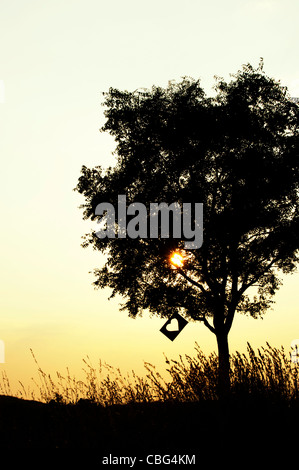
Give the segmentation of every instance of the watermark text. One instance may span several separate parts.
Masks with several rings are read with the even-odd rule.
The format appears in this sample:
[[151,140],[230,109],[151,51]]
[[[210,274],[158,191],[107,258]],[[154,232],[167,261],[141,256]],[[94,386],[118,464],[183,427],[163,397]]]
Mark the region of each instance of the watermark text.
[[133,202],[127,206],[126,195],[119,195],[116,209],[113,204],[106,202],[99,203],[95,209],[95,215],[102,217],[98,222],[103,226],[96,232],[96,236],[100,239],[109,238],[124,238],[128,237],[132,239],[141,238],[169,238],[184,239],[184,245],[185,249],[197,249],[201,247],[203,242],[203,203],[183,203],[182,205],[177,202],[169,204],[164,202],[158,203],[149,203],[149,212],[145,205],[139,202]]

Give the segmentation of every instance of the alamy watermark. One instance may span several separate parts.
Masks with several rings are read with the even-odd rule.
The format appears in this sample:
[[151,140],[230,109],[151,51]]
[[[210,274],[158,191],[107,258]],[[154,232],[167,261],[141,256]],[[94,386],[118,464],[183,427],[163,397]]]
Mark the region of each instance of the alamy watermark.
[[291,361],[294,363],[298,363],[299,361],[299,339],[293,339],[291,343],[291,348],[292,350],[290,354]]
[[139,238],[160,238],[171,238],[184,239],[184,249],[197,249],[201,247],[203,242],[203,203],[183,203],[182,205],[177,202],[169,204],[164,202],[158,203],[154,202],[149,204],[149,212],[144,204],[139,202],[133,202],[127,206],[126,195],[118,195],[117,209],[113,204],[106,202],[99,203],[95,209],[95,216],[102,216],[98,223],[102,223],[102,227],[96,232],[96,236],[101,239],[107,238],[124,238],[128,237],[134,239]]

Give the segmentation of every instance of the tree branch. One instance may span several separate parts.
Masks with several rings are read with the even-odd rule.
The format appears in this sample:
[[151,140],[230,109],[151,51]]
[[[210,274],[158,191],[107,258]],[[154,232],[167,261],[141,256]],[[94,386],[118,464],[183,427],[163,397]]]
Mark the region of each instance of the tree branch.
[[203,321],[204,325],[212,332],[215,334],[216,334],[216,331],[214,327],[212,327],[206,319],[205,316],[201,316],[203,317],[199,317],[199,321]]
[[188,276],[182,269],[178,267],[177,270],[181,275],[191,283],[197,287],[208,297],[211,296],[208,294],[210,293],[206,291],[203,286]]
[[279,257],[276,257],[269,263],[267,267],[260,272],[259,273],[258,275],[254,277],[252,281],[251,281],[246,284],[244,282],[238,292],[241,295],[250,287],[256,283],[260,277],[266,273],[279,259]]
[[[210,297],[210,296],[209,292],[206,291],[203,286],[195,281],[186,274],[182,269],[178,267],[177,270],[181,275],[191,283],[197,287],[200,288],[203,293],[208,297]],[[198,318],[199,321],[203,321],[204,325],[212,332],[215,334],[216,334],[215,328],[211,326],[204,315],[203,316]]]

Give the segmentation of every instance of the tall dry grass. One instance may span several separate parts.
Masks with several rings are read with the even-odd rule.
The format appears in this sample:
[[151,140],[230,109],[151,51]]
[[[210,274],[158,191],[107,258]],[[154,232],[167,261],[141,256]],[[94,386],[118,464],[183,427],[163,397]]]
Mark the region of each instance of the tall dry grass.
[[[81,398],[105,406],[119,404],[152,402],[153,401],[192,401],[217,399],[217,380],[218,360],[216,352],[206,356],[196,343],[194,356],[180,356],[178,360],[170,360],[165,356],[166,369],[169,377],[167,381],[151,363],[144,362],[145,376],[138,376],[134,373],[123,375],[120,370],[100,361],[97,367],[93,366],[88,357],[83,360],[84,364],[83,368],[85,375],[85,380],[77,380],[67,369],[64,375],[57,371],[55,380],[41,369],[33,352],[32,355],[37,367],[37,379],[32,379],[32,387],[26,390],[20,382],[20,388],[16,394],[12,393],[8,377],[4,372],[0,384],[0,392],[5,395],[13,395],[21,398],[38,400],[44,402],[77,403]],[[298,386],[299,364],[293,363],[283,347],[275,348],[266,343],[266,347],[262,347],[254,351],[248,342],[247,353],[234,352],[231,356],[231,392],[234,397],[260,397],[272,400],[296,400],[298,396]]]

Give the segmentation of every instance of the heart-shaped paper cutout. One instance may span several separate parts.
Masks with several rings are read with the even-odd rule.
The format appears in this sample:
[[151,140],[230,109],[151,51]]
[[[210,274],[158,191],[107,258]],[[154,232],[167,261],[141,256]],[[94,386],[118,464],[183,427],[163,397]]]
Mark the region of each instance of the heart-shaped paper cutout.
[[178,331],[179,329],[179,324],[177,319],[175,318],[173,318],[167,325],[166,327],[167,331]]

